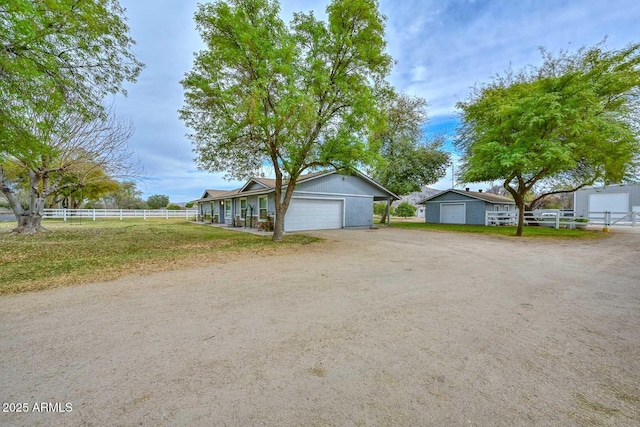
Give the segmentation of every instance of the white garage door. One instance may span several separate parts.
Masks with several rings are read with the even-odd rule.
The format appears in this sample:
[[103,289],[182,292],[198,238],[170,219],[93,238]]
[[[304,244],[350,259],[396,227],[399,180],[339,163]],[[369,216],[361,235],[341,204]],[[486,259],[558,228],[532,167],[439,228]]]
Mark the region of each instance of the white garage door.
[[337,200],[317,199],[301,198],[292,198],[291,202],[287,211],[285,219],[285,231],[309,230],[330,229],[337,229],[343,227],[343,200]]
[[616,219],[625,216],[621,213],[629,213],[629,193],[601,193],[599,194],[593,194],[589,195],[589,212],[616,212],[619,214],[611,214],[612,218]]
[[450,224],[465,224],[465,203],[442,203],[440,206],[440,222]]

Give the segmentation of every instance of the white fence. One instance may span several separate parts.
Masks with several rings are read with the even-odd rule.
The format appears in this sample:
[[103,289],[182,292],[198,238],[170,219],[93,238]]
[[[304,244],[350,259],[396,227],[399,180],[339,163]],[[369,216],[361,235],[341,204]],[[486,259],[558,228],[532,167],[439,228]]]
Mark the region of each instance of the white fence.
[[[604,227],[615,226],[640,226],[640,212],[589,212],[587,217],[575,217],[573,211],[553,210],[545,210],[541,211],[525,211],[525,224],[532,225],[537,225],[554,228],[579,228],[587,225],[600,225]],[[485,225],[517,225],[518,219],[518,211],[485,211]]]
[[116,218],[122,220],[126,218],[139,218],[143,219],[154,218],[176,218],[195,219],[198,213],[197,209],[177,210],[146,210],[124,209],[44,209],[43,218],[52,219],[62,219],[65,221],[69,220],[86,218],[94,221],[101,218]]

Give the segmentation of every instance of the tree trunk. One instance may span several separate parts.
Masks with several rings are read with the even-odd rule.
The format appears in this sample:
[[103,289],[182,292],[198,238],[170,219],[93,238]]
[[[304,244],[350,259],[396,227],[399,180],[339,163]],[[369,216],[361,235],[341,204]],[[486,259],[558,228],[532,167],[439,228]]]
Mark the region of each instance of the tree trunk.
[[381,217],[380,224],[386,224],[387,214],[387,208],[385,208],[383,212]]
[[23,212],[18,218],[18,226],[11,232],[14,234],[32,234],[46,230],[41,224],[42,219],[42,215],[38,213],[34,212]]
[[276,216],[274,224],[274,233],[271,241],[278,242],[282,240],[284,231],[284,221],[296,183],[298,176],[290,176],[284,198],[282,196],[282,186],[283,182],[282,177],[282,173],[280,169],[276,167],[275,172],[276,177],[275,196]]
[[523,234],[524,220],[525,206],[523,198],[517,198],[516,202],[518,209],[518,223],[516,232],[516,236],[517,236],[521,237]]
[[283,212],[282,205],[281,203],[279,208],[276,208],[276,216],[274,224],[274,230],[272,240],[273,241],[277,242],[282,240],[284,229],[284,216],[286,213],[286,211]]

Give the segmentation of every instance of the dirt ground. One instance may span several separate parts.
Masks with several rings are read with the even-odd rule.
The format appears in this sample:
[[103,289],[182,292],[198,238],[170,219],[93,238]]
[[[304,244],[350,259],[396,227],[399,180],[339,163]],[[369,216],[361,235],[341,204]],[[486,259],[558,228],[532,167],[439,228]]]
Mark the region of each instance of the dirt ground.
[[[477,426],[512,425],[561,426],[633,426],[640,424],[640,234],[613,234],[604,240],[536,240],[382,228],[378,230],[350,230],[313,233],[328,239],[325,243],[308,245],[298,252],[272,256],[258,254],[195,270],[167,272],[103,283],[0,298],[0,397],[5,411],[10,403],[26,403],[29,413],[0,413],[0,425],[154,426],[193,425]],[[48,412],[34,413],[43,401]]]

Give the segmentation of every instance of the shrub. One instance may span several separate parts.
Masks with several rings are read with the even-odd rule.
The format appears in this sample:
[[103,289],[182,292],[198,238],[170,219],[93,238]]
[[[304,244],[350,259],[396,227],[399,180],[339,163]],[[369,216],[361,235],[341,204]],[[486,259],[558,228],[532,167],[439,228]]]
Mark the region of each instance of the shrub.
[[167,206],[167,210],[182,210],[182,207],[179,206],[175,204],[170,204]]
[[407,202],[401,202],[395,210],[395,215],[400,216],[405,218],[414,216],[416,211],[416,208],[412,205]]

